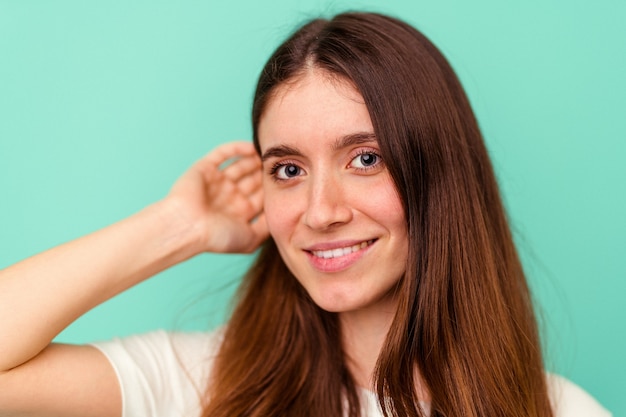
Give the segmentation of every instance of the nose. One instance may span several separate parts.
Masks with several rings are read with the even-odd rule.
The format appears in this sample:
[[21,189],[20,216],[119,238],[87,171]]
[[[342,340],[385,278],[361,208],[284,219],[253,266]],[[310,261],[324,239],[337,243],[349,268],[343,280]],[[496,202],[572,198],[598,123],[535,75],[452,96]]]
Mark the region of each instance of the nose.
[[309,181],[308,198],[307,205],[303,215],[303,223],[312,229],[321,231],[333,228],[339,225],[347,223],[352,219],[352,211],[349,204],[348,191],[346,185],[342,183],[341,179],[331,174],[314,177]]

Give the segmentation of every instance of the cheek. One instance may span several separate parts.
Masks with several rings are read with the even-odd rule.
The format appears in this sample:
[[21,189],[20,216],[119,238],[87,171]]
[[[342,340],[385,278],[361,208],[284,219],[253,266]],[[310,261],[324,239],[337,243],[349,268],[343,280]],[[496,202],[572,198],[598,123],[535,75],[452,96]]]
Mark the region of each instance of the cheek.
[[382,223],[389,225],[389,227],[406,229],[406,220],[404,214],[404,209],[400,197],[389,177],[375,187],[371,187],[365,195],[369,197],[366,202],[370,207],[370,212]]
[[387,208],[389,226],[394,232],[399,239],[403,240],[405,244],[408,244],[407,231],[407,224],[403,206],[401,202],[397,196],[393,196],[393,199]]
[[369,201],[376,205],[369,212],[376,222],[384,226],[389,232],[391,237],[391,241],[399,257],[405,258],[408,253],[408,234],[406,218],[404,212],[404,208],[401,200],[394,188],[387,187],[379,189],[380,193],[377,195],[380,197]]
[[293,204],[286,200],[276,193],[265,192],[264,199],[264,211],[269,231],[271,236],[278,241],[288,235],[291,229],[292,219],[294,212]]

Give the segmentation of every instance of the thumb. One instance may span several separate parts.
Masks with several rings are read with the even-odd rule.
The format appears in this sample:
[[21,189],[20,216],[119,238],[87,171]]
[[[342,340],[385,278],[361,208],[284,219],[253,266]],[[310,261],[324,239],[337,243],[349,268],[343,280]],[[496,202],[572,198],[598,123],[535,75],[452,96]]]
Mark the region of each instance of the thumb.
[[251,243],[249,248],[249,252],[252,252],[258,248],[269,236],[269,231],[266,219],[265,213],[260,213],[256,218],[251,224],[250,227],[253,233],[253,239]]

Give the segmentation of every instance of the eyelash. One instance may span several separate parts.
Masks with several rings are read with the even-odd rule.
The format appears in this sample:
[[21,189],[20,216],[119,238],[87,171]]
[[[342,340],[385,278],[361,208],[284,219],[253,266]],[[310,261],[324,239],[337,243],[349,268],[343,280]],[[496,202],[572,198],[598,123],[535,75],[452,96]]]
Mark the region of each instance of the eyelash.
[[[350,165],[352,165],[352,162],[357,158],[363,155],[371,155],[376,156],[377,160],[374,164],[370,166],[360,167],[354,167],[357,171],[362,172],[366,172],[373,169],[379,168],[383,162],[380,154],[370,149],[360,149],[351,157],[350,161]],[[301,172],[302,168],[295,162],[287,160],[283,160],[273,164],[269,171],[269,173],[276,182],[288,181],[292,178],[280,178],[276,175],[281,168],[289,166],[296,166]]]
[[283,181],[287,181],[290,179],[280,178],[277,175],[278,170],[282,168],[282,167],[291,166],[296,166],[299,170],[303,169],[299,167],[297,163],[291,161],[285,160],[287,161],[280,161],[272,165],[272,166],[269,171],[269,173],[275,181],[279,182]]
[[362,168],[354,168],[362,172],[365,172],[379,167],[383,163],[381,155],[377,152],[370,149],[360,149],[350,160],[351,164],[357,158],[364,155],[371,155],[376,156],[377,160],[374,164],[370,166],[366,166]]

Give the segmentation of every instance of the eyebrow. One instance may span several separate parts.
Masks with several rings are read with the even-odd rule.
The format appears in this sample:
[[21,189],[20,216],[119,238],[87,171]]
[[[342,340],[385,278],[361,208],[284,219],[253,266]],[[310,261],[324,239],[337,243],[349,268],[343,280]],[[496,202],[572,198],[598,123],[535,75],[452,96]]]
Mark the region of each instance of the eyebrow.
[[[377,142],[377,138],[373,132],[359,132],[347,135],[346,135],[337,139],[332,146],[333,151],[356,145],[367,143]],[[261,157],[263,162],[271,158],[279,158],[287,156],[303,156],[302,152],[298,149],[287,145],[283,144],[271,147],[264,152]]]
[[333,145],[332,149],[337,150],[345,148],[351,146],[357,145],[374,142],[377,142],[377,138],[373,132],[359,132],[344,136],[338,139]]

